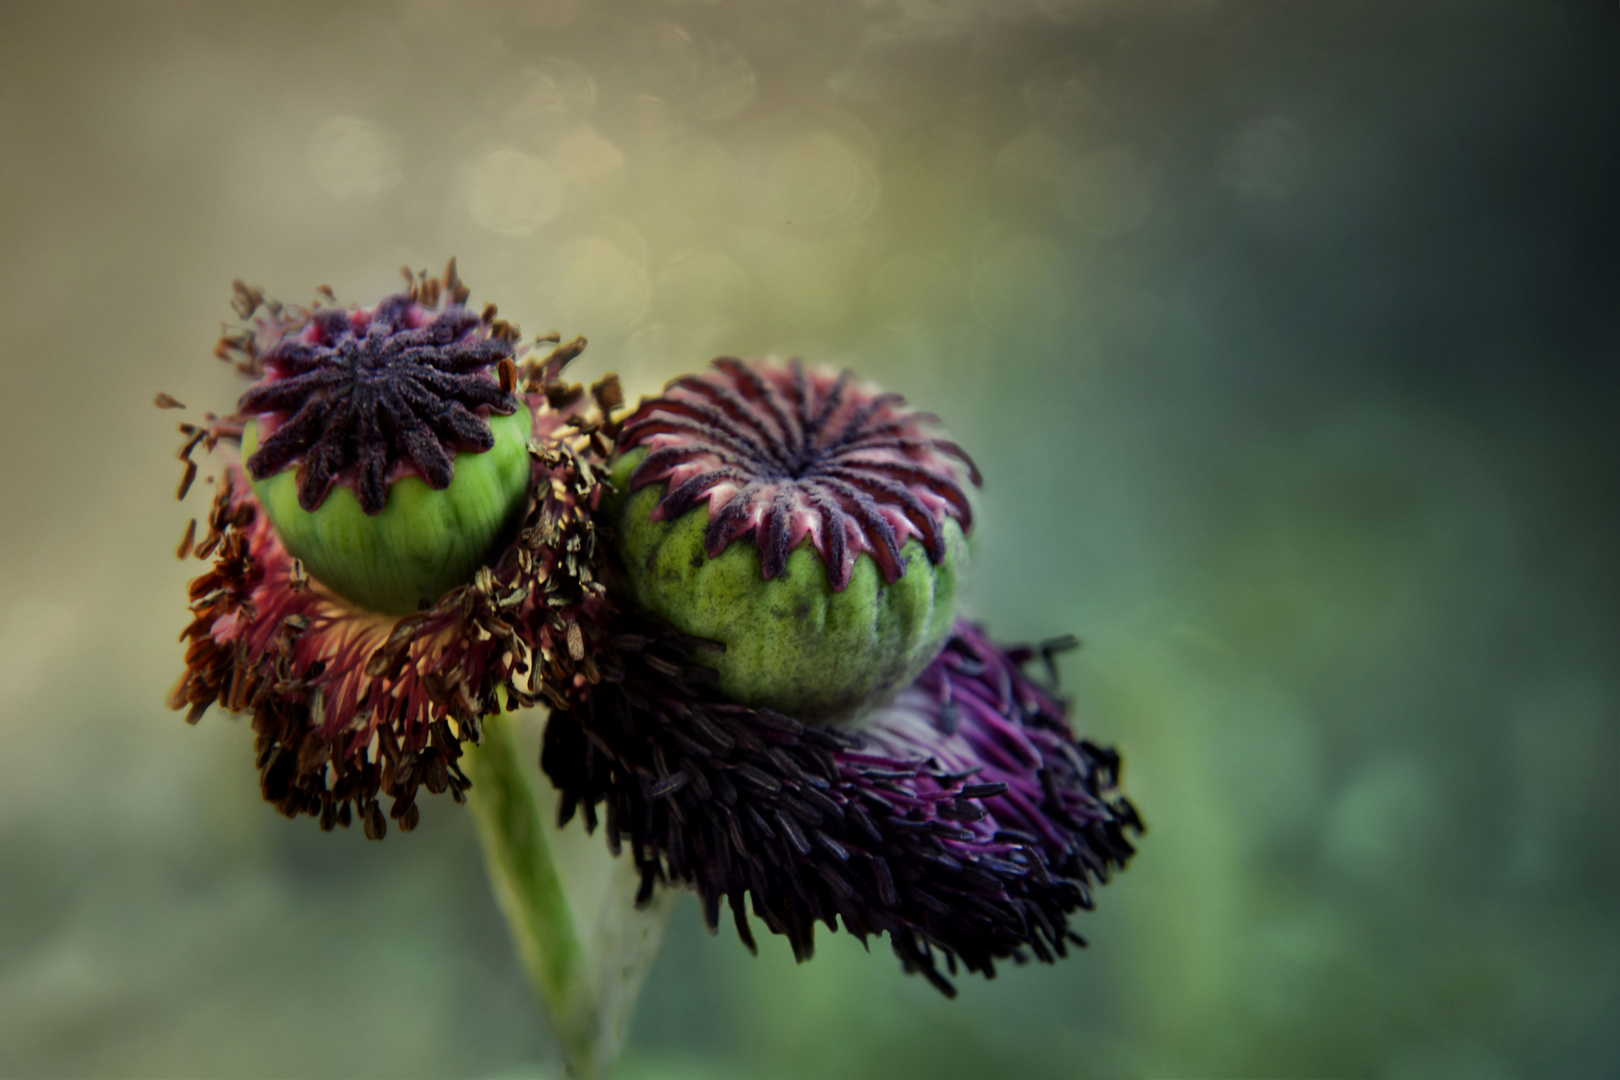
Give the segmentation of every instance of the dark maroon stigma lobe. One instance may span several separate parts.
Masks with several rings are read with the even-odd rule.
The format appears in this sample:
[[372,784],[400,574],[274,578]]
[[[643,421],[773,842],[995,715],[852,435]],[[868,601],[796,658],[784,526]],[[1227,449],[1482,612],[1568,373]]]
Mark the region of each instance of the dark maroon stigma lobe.
[[275,344],[261,356],[268,376],[241,397],[237,410],[244,414],[277,414],[281,421],[245,464],[255,480],[264,480],[298,461],[299,503],[308,512],[319,508],[344,469],[355,468],[354,489],[365,513],[380,514],[386,503],[390,470],[407,459],[435,491],[448,487],[453,475],[453,452],[485,452],[495,445],[487,420],[473,411],[482,406],[499,415],[512,415],[521,404],[484,371],[514,353],[511,342],[485,332],[478,316],[455,303],[435,315],[403,292],[387,298],[368,313],[332,308],[316,310],[301,330]]
[[781,575],[790,552],[808,536],[825,563],[833,589],[846,588],[857,556],[869,552],[891,584],[904,573],[903,545],[916,536],[936,565],[946,558],[946,522],[953,517],[966,532],[973,515],[960,479],[964,470],[975,486],[981,481],[976,467],[959,445],[929,433],[935,418],[904,407],[903,397],[853,385],[850,372],[807,371],[797,359],[785,365],[720,358],[711,371],[673,381],[662,397],[645,402],[625,424],[618,443],[622,452],[641,446],[649,451],[630,477],[633,491],[657,481],[669,485],[653,514],[655,520],[674,520],[707,500],[710,520],[703,541],[709,558],[717,557],[734,541],[752,534],[760,550],[765,580]]

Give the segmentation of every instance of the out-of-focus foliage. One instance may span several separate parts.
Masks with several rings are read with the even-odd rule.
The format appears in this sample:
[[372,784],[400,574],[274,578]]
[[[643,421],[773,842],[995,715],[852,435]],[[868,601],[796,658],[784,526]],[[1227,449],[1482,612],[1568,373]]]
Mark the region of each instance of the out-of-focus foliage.
[[633,397],[717,354],[775,351],[850,364],[943,416],[985,469],[972,608],[1003,637],[1082,636],[1063,673],[1086,731],[1125,750],[1127,786],[1152,827],[1138,860],[1082,922],[1092,948],[1054,969],[1014,969],[950,1002],[838,935],[801,969],[776,940],[756,960],[684,909],[646,994],[627,1077],[1603,1076],[1620,1069],[1620,934],[1616,406],[1620,17],[1612,6],[1466,2],[1307,4],[1037,0],[464,4],[7,5],[0,24],[0,898],[0,1075],[526,1076],[556,1068],[482,877],[469,816],[443,799],[426,805],[420,831],[378,844],[281,820],[257,799],[249,732],[219,715],[190,731],[161,702],[179,667],[185,569],[168,558],[189,512],[173,504],[172,419],[146,406],[159,387],[198,409],[230,406],[241,387],[208,355],[236,275],[301,301],[325,281],[346,299],[375,299],[400,263],[437,269],[452,252],[474,290],[528,330],[589,335],[582,375],[618,369]]

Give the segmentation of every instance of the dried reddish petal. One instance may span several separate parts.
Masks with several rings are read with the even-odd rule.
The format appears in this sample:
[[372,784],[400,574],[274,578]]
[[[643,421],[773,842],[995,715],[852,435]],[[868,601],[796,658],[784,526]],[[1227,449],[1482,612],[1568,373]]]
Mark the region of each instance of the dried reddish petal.
[[[583,389],[569,395],[580,406],[557,410],[549,404],[564,364],[581,350],[582,340],[524,364],[520,402],[534,418],[529,502],[518,538],[470,582],[447,593],[432,608],[398,619],[363,611],[311,581],[282,545],[238,466],[223,469],[203,540],[181,547],[213,565],[190,585],[192,620],[180,637],[187,643],[186,671],[170,694],[170,705],[195,723],[211,704],[252,715],[263,795],[287,815],[311,814],[327,829],[360,815],[368,836],[379,839],[387,830],[378,798],[391,797],[390,814],[408,831],[420,816],[414,800],[420,787],[461,799],[468,782],[457,766],[462,741],[479,738],[481,719],[500,709],[553,699],[596,672],[584,640],[596,635],[590,612],[602,590],[593,575],[595,533],[589,515],[599,497],[597,471],[586,459],[605,422],[586,418]],[[289,334],[351,317],[342,309],[285,309],[238,283],[238,310],[253,326],[224,338],[219,352],[248,374],[263,374],[266,363],[320,369]],[[241,439],[240,415],[182,427],[181,457],[192,474],[195,447]],[[467,298],[452,265],[443,279],[415,278],[401,303],[435,308],[443,297],[458,305]],[[504,324],[490,324],[502,342],[517,332]]]

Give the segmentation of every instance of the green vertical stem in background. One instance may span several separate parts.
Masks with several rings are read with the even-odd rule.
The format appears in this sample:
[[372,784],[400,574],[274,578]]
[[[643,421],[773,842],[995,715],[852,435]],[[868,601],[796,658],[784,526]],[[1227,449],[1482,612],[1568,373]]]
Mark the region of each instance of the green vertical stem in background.
[[500,715],[486,720],[482,745],[469,748],[462,762],[472,784],[469,794],[495,895],[512,931],[521,961],[547,1010],[571,1071],[583,1077],[596,1076],[612,1062],[599,1060],[595,1037],[598,1027],[587,983],[586,960],[560,876],[545,834],[545,828],[510,716]]
[[[613,860],[595,926],[586,948],[592,960],[593,985],[599,1020],[599,1056],[610,1063],[622,1046],[641,988],[660,952],[665,928],[685,890],[657,888],[645,909],[634,906],[641,878],[633,860],[627,854]],[[608,859],[604,845],[594,849]]]
[[634,907],[638,876],[631,858],[612,859],[602,845],[590,849],[598,865],[568,869],[581,878],[606,876],[606,891],[587,926],[578,925],[564,874],[550,840],[555,832],[529,778],[536,768],[518,736],[512,716],[503,714],[485,720],[482,745],[467,748],[461,763],[472,782],[469,794],[495,895],[512,931],[523,964],[550,1017],[570,1075],[585,1080],[606,1075],[619,1054],[639,990],[661,947],[663,931],[681,893],[660,888],[645,910]]

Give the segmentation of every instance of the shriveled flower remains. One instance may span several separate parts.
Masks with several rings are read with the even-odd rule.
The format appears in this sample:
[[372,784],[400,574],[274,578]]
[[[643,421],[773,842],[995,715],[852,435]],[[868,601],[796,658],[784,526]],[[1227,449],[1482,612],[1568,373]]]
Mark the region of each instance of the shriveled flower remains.
[[[325,829],[360,818],[373,839],[386,833],[384,810],[407,831],[418,821],[418,789],[465,798],[462,748],[496,712],[543,703],[550,708],[541,766],[561,792],[561,824],[578,814],[636,862],[644,900],[658,887],[694,887],[712,927],[724,902],[752,949],[748,910],[808,959],[816,922],[863,937],[886,933],[902,963],[948,993],[957,967],[993,976],[998,961],[1053,960],[1078,940],[1068,920],[1131,855],[1141,820],[1118,788],[1119,756],[1073,735],[1058,697],[1024,670],[1036,652],[996,647],[974,623],[946,619],[911,683],[876,695],[856,722],[823,726],[723,697],[710,658],[717,649],[638,607],[601,515],[616,446],[646,450],[632,484],[662,483],[658,517],[709,513],[704,557],[715,558],[745,535],[758,550],[762,588],[776,588],[796,545],[813,545],[831,591],[842,593],[863,553],[883,571],[866,586],[881,603],[907,569],[900,549],[909,535],[938,564],[947,523],[965,530],[972,516],[951,461],[968,462],[956,444],[923,430],[895,396],[850,389],[850,378],[766,362],[723,361],[715,376],[680,380],[625,421],[614,376],[585,389],[560,379],[584,339],[531,355],[492,306],[473,316],[453,262],[442,277],[407,273],[408,287],[369,310],[340,308],[328,291],[313,308],[284,308],[238,282],[236,309],[246,325],[224,337],[217,353],[255,381],[232,414],[182,426],[183,497],[196,473],[192,452],[239,440],[256,415],[269,431],[253,458],[221,469],[201,540],[193,521],[179,550],[211,564],[192,584],[186,670],[170,698],[195,723],[211,703],[252,715],[263,794],[286,815],[315,815]],[[429,499],[455,499],[459,463],[490,449],[489,416],[528,416],[527,490],[470,577],[407,615],[372,612],[309,576],[282,540],[255,484],[295,469],[300,511],[316,513],[331,491],[347,486],[377,529],[350,546],[362,552],[419,529],[418,519],[393,520]],[[405,478],[425,482],[432,495],[393,498]]]
[[641,871],[644,896],[659,883],[687,883],[697,890],[712,928],[725,901],[743,941],[754,949],[744,901],[771,932],[786,935],[800,961],[811,957],[816,921],[861,937],[885,932],[907,970],[921,973],[947,994],[955,993],[935,959],[993,977],[997,960],[1055,959],[1080,940],[1068,927],[1069,913],[1092,906],[1092,889],[1134,854],[1128,833],[1141,829],[1135,809],[1117,790],[1119,759],[1113,751],[1073,739],[1058,700],[1022,672],[1031,650],[1000,651],[972,623],[959,623],[946,648],[920,678],[858,732],[804,724],[781,714],[718,701],[703,692],[708,669],[686,662],[680,643],[630,612],[620,614],[611,677],[585,687],[568,709],[554,709],[545,733],[542,766],[562,792],[561,822],[580,811],[593,830],[602,806],[609,845],[627,844]]
[[[589,511],[598,488],[593,465],[607,449],[580,388],[560,381],[561,368],[584,348],[583,338],[514,365],[516,327],[497,318],[493,304],[470,321],[453,261],[442,278],[407,274],[409,287],[368,313],[328,307],[287,308],[238,283],[236,308],[248,325],[223,337],[216,353],[250,377],[268,377],[243,396],[242,410],[266,403],[262,387],[278,383],[275,365],[316,329],[330,337],[336,325],[396,328],[417,343],[394,354],[430,369],[435,339],[456,365],[477,356],[502,365],[484,404],[521,403],[532,419],[528,495],[516,531],[473,576],[423,609],[399,618],[368,611],[323,587],[289,554],[238,463],[224,465],[201,540],[192,521],[178,551],[212,563],[190,586],[192,621],[185,630],[186,669],[169,702],[194,724],[211,704],[252,715],[263,796],[287,815],[311,814],[328,830],[359,816],[372,839],[387,832],[379,797],[391,799],[388,814],[409,831],[420,818],[415,799],[421,787],[462,800],[468,781],[457,765],[463,741],[479,739],[482,720],[504,708],[566,702],[557,689],[572,686],[576,672],[594,677],[594,662],[583,646],[588,603],[603,592],[593,573],[596,538]],[[196,472],[193,451],[240,440],[247,415],[243,412],[182,424],[183,498]],[[361,441],[344,444],[362,467],[337,472],[338,482],[370,484],[368,461],[391,450]],[[591,388],[600,407],[610,408],[622,399],[611,378]],[[305,474],[323,454],[320,432],[305,438]],[[324,413],[342,425],[353,414],[327,407]],[[402,423],[394,425],[407,446],[416,435]],[[312,398],[297,404],[298,414],[311,411]]]

